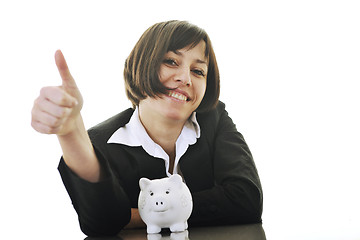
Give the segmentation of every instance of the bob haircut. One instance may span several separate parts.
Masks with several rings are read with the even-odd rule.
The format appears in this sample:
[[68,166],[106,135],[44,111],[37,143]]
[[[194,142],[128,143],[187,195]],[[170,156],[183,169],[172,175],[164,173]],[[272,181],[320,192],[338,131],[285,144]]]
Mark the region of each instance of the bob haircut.
[[140,38],[131,52],[125,63],[124,74],[125,86],[127,97],[132,102],[133,107],[138,106],[140,101],[148,97],[159,97],[160,94],[165,94],[169,89],[162,84],[159,79],[158,73],[161,64],[166,53],[187,47],[194,48],[202,39],[206,43],[205,56],[208,61],[208,67],[206,91],[200,104],[196,111],[201,112],[207,111],[212,109],[217,105],[220,92],[220,83],[218,67],[213,48],[209,37],[204,30],[196,26],[185,21],[172,20],[155,24],[146,30]]

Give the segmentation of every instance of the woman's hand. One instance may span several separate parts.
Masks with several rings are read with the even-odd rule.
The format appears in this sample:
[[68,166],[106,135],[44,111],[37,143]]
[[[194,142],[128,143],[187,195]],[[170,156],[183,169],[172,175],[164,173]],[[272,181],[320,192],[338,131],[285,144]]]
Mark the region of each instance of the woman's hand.
[[137,208],[131,208],[131,219],[129,223],[123,228],[126,229],[142,228],[146,228],[146,225],[141,218],[141,217]]
[[72,132],[77,126],[76,122],[80,117],[80,111],[83,105],[83,99],[74,79],[71,75],[68,66],[62,53],[59,49],[55,54],[55,61],[60,75],[62,79],[62,86],[55,86],[45,87],[41,89],[39,97],[34,101],[34,105],[32,111],[32,116],[31,125],[38,132],[46,134],[56,134],[59,136],[63,136]]

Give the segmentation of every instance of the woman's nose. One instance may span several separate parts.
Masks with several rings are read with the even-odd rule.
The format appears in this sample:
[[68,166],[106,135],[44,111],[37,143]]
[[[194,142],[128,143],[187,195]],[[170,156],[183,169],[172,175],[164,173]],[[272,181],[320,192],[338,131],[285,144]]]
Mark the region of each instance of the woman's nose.
[[176,77],[176,81],[183,82],[181,83],[187,86],[191,86],[192,84],[191,78],[191,74],[190,70],[186,69],[179,69],[179,71]]

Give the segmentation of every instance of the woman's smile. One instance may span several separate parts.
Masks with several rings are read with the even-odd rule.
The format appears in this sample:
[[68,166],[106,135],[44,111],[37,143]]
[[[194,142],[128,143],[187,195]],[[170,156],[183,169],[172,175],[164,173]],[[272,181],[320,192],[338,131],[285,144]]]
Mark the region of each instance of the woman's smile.
[[169,97],[173,99],[178,101],[187,102],[191,100],[191,99],[186,92],[177,90],[170,90],[167,95]]

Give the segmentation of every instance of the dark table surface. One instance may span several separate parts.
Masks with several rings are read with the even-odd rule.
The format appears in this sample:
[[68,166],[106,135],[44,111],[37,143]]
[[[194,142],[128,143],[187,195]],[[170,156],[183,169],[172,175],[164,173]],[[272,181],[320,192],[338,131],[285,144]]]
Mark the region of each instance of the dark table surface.
[[106,238],[97,238],[87,237],[85,240],[149,240],[215,240],[239,240],[243,239],[250,240],[264,240],[266,239],[262,224],[251,224],[247,225],[220,226],[212,227],[204,227],[190,228],[184,232],[176,233],[172,233],[166,230],[161,232],[161,234],[147,234],[145,229],[125,230],[120,233],[118,237]]

